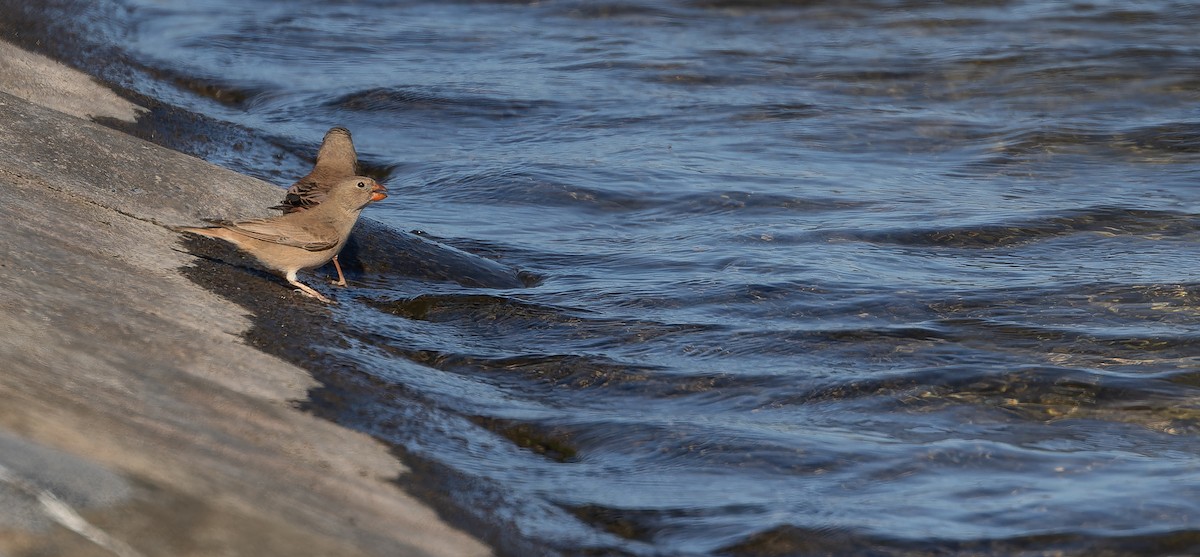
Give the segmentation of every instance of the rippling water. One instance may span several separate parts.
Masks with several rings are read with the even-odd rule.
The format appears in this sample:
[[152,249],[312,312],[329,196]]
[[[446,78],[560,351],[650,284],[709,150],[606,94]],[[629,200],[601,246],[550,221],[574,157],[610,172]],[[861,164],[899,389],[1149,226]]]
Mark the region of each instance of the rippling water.
[[525,286],[431,279],[398,271],[360,274],[332,314],[351,332],[345,344],[322,349],[372,374],[372,394],[346,402],[340,418],[430,462],[458,511],[500,527],[484,535],[508,554],[748,555],[1200,554],[1200,110],[1200,9],[1187,2],[912,1],[434,2],[231,0],[60,0],[32,8],[7,0],[3,11],[46,48],[112,82],[204,118],[205,125],[159,126],[159,140],[284,186],[303,173],[323,131],[336,124],[352,129],[363,161],[394,193],[367,216],[523,272]]

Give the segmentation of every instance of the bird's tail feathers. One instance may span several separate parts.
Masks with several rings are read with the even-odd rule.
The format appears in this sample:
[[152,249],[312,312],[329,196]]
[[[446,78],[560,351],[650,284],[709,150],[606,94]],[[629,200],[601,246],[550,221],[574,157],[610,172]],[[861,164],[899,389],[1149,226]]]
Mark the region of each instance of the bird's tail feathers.
[[[175,232],[186,233],[190,233],[220,239],[237,243],[234,238],[227,229],[220,226],[204,227],[174,226],[167,227]],[[216,223],[219,221],[208,221]]]

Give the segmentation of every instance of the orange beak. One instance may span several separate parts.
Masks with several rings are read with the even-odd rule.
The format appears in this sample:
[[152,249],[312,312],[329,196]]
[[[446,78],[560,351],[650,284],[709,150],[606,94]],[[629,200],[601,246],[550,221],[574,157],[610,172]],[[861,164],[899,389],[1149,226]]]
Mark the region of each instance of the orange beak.
[[376,183],[372,189],[372,194],[370,198],[372,202],[382,200],[388,197],[386,191],[388,190],[381,184]]

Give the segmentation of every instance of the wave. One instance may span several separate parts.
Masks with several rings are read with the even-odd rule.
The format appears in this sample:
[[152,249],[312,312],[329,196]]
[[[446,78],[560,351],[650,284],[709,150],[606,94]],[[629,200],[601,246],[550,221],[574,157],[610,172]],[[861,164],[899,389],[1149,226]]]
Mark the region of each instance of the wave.
[[1138,235],[1187,236],[1200,230],[1200,218],[1187,213],[1159,210],[1133,209],[1117,207],[1094,207],[1015,222],[954,227],[881,230],[831,230],[811,233],[807,238],[828,241],[858,241],[916,247],[934,247],[968,249],[984,249],[1013,246],[1083,233],[1101,232],[1110,235]]
[[353,112],[406,114],[415,112],[441,115],[448,119],[477,118],[496,120],[524,117],[554,108],[558,103],[546,100],[527,100],[485,96],[468,93],[438,92],[415,87],[377,87],[346,94],[324,103],[323,108]]
[[765,529],[744,540],[724,548],[720,553],[737,557],[769,557],[827,555],[839,555],[849,557],[912,557],[932,555],[1000,555],[1051,554],[1068,556],[1107,555],[1122,557],[1187,554],[1193,552],[1200,541],[1200,530],[1165,528],[1163,532],[1145,534],[1099,535],[1095,532],[1084,530],[992,538],[911,540],[870,534],[844,527],[817,528],[783,525]]

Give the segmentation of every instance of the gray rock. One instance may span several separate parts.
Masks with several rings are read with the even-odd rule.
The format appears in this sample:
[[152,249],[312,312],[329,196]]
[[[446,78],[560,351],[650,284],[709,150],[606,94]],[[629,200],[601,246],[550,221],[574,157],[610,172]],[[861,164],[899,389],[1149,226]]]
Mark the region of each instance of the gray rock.
[[[7,513],[0,513],[0,528],[14,526],[29,528],[42,528],[50,526],[54,521],[47,516],[38,501],[39,494],[50,493],[73,508],[100,507],[117,504],[130,496],[131,488],[123,478],[103,467],[65,452],[42,446],[0,430],[0,508],[8,509]],[[10,524],[3,521],[15,520]]]
[[[32,504],[31,488],[0,482],[0,554],[85,556],[114,554],[191,556],[210,555],[450,556],[491,554],[489,548],[439,520],[434,512],[398,489],[392,481],[406,470],[378,441],[292,409],[291,400],[303,399],[314,382],[304,370],[246,346],[240,337],[249,325],[243,309],[198,287],[177,272],[195,258],[179,247],[179,236],[160,225],[193,223],[206,216],[259,216],[280,197],[278,188],[0,92],[0,283],[5,291],[0,297],[0,462],[30,485],[53,492],[114,545],[108,547],[67,528],[46,528],[45,511]],[[280,286],[266,303],[304,303]]]

